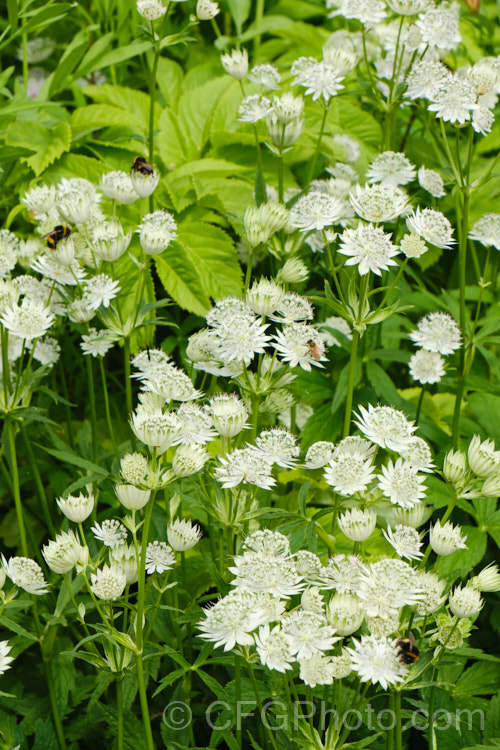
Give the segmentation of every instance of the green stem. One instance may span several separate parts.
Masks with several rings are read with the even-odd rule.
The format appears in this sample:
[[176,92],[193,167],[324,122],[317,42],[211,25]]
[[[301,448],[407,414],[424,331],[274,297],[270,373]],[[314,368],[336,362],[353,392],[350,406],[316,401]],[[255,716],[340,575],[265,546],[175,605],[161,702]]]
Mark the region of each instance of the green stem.
[[239,750],[242,748],[242,737],[240,713],[241,697],[241,661],[239,656],[235,652],[234,657],[235,679],[235,714],[237,722],[236,725],[236,740]]
[[274,750],[279,750],[273,734],[273,730],[269,723],[268,716],[264,717],[263,706],[254,672],[254,670],[250,664],[248,664],[248,671],[252,684],[259,712],[260,719],[265,726],[267,735]]
[[117,719],[117,750],[123,750],[124,744],[124,727],[123,704],[123,692],[122,677],[121,675],[116,678],[116,697]]
[[[394,734],[395,728],[387,729],[386,736],[386,750],[394,750]],[[390,692],[388,704],[389,708],[389,715],[394,716],[395,711],[394,710],[395,707],[394,694]]]
[[94,379],[93,364],[91,354],[86,357],[87,376],[89,388],[88,390],[89,394],[89,400],[91,416],[91,433],[92,455],[92,459],[95,463],[97,459],[97,423],[96,408],[94,384]]
[[58,706],[50,660],[53,653],[47,653],[46,643],[44,640],[44,632],[42,628],[38,612],[38,603],[34,594],[33,596],[33,617],[38,638],[48,691],[53,723],[57,739],[59,750],[66,750],[67,746],[65,741],[64,732]]
[[394,280],[389,288],[386,292],[382,301],[378,306],[377,310],[381,310],[384,306],[389,298],[400,279],[410,259],[406,256],[398,271]]
[[246,292],[248,290],[250,283],[252,272],[254,253],[254,248],[249,249],[249,255],[247,263],[244,286],[244,291]]
[[113,448],[116,449],[116,443],[111,417],[107,384],[105,369],[103,359],[103,357],[99,357],[99,365],[101,376],[102,382],[106,416],[108,427],[109,433],[113,444]]
[[[161,53],[161,44],[163,31],[170,7],[171,1],[167,5],[167,9],[163,17],[159,30],[158,35],[149,84],[150,101],[149,116],[149,163],[154,164],[155,142],[155,132],[154,127],[156,95],[156,82],[158,66]],[[150,212],[154,212],[154,192],[149,196],[149,208]]]
[[127,336],[124,340],[124,355],[125,385],[126,405],[127,415],[130,416],[133,410],[132,395],[131,366],[131,361],[130,340]]
[[20,536],[22,556],[28,557],[28,549],[22,504],[20,491],[19,478],[19,472],[18,467],[14,432],[11,417],[7,414],[5,421],[5,427],[9,449],[9,460],[11,472],[16,516]]
[[452,441],[454,449],[457,447],[460,429],[460,412],[466,374],[466,301],[465,297],[466,287],[467,250],[470,195],[469,181],[472,158],[474,134],[473,128],[469,126],[469,133],[466,169],[462,186],[464,195],[462,221],[459,248],[459,281],[460,303],[460,316],[459,323],[463,339],[460,354],[459,374],[453,419]]
[[314,154],[311,162],[304,190],[305,193],[308,193],[309,189],[314,173],[317,161],[320,151],[321,144],[324,133],[328,110],[328,106],[325,105],[323,109],[323,114],[319,133]]
[[[264,203],[267,202],[267,197],[266,184],[264,174],[264,170],[261,146],[258,135],[257,125],[255,123],[253,127],[256,144],[257,167],[256,186],[257,188],[257,183]],[[257,200],[258,205],[261,203]]]
[[42,510],[48,529],[53,536],[56,532],[51,517],[47,498],[44,486],[39,472],[37,463],[34,456],[30,440],[24,424],[21,421],[20,428],[28,455],[32,474],[37,490]]
[[256,64],[258,60],[259,56],[261,39],[261,26],[264,14],[265,0],[257,0],[256,4],[255,21],[256,36],[254,37],[253,56],[254,60],[254,64]]
[[347,437],[350,431],[352,404],[353,400],[354,384],[356,365],[356,360],[360,334],[359,329],[364,313],[366,295],[368,287],[368,280],[369,276],[368,273],[361,277],[358,305],[357,319],[354,326],[352,344],[349,364],[345,411],[343,436]]
[[395,744],[396,750],[402,750],[402,723],[401,700],[401,692],[396,690],[395,695],[395,707],[396,715],[395,738]]
[[415,421],[415,425],[417,426],[418,424],[421,411],[425,392],[425,386],[422,386],[421,389],[417,406]]

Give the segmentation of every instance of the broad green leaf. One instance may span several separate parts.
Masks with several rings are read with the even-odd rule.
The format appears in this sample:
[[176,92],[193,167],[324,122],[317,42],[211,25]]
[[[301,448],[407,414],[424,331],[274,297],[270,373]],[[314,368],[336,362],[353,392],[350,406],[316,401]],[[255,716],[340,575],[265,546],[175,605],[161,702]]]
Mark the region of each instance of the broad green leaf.
[[227,89],[231,82],[226,75],[212,79],[203,85],[191,90],[184,92],[180,98],[178,106],[178,123],[189,145],[189,153],[191,160],[201,156],[202,149],[208,140],[210,132],[211,117],[217,106],[218,100],[222,93]]
[[157,81],[158,87],[165,101],[165,104],[176,111],[178,100],[182,90],[182,84],[184,75],[181,66],[176,62],[166,57],[160,57],[158,66],[157,77]]
[[246,22],[250,15],[252,5],[251,0],[227,0],[227,4],[233,19],[236,29],[237,35],[240,35],[242,31],[243,25]]
[[84,89],[84,94],[96,102],[103,104],[109,104],[124,110],[123,114],[124,118],[122,124],[126,124],[130,115],[140,120],[142,132],[147,133],[149,129],[149,107],[150,97],[141,91],[134,89],[116,85],[106,84],[98,86],[89,86]]
[[379,365],[369,360],[366,364],[366,370],[367,378],[377,394],[382,400],[385,403],[398,408],[402,405],[402,399],[392,381],[385,371]]
[[37,150],[32,156],[21,158],[24,162],[28,164],[38,176],[53,162],[65,152],[69,150],[71,141],[71,126],[66,122],[60,122],[50,127],[46,127],[34,121],[23,121],[22,126],[17,122],[10,124],[6,130],[5,139],[7,145]]
[[105,476],[108,474],[107,470],[87,460],[76,454],[72,453],[68,450],[63,451],[49,448],[42,445],[37,445],[42,449],[51,455],[63,461],[89,471],[98,475]]
[[491,438],[498,444],[500,444],[500,397],[492,394],[481,393],[473,394],[469,397],[469,407],[474,412],[478,419],[479,423],[483,429],[483,436]]
[[500,665],[494,663],[476,662],[460,676],[454,690],[454,695],[479,695],[486,695],[496,693],[500,687]]
[[206,296],[216,298],[232,294],[239,295],[241,291],[242,281],[242,273],[233,242],[226,232],[212,225],[204,223],[191,224],[185,223],[178,226],[178,243],[186,250],[193,265],[198,269]]
[[203,317],[206,313],[210,306],[210,300],[204,290],[204,286],[198,270],[193,264],[187,250],[179,242],[172,242],[166,250],[154,259],[156,270],[161,281],[166,291],[177,303],[182,308]]
[[126,126],[139,133],[143,133],[143,118],[136,116],[133,111],[127,113],[126,121],[124,121],[124,112],[122,108],[106,104],[92,104],[87,106],[76,108],[72,115],[71,121],[74,137],[78,137],[85,133],[111,126]]
[[88,70],[86,68],[86,74],[103,69],[112,65],[116,65],[126,60],[130,59],[146,52],[153,47],[152,42],[145,40],[136,40],[123,47],[112,50],[95,60]]
[[439,559],[439,572],[442,577],[448,577],[453,580],[462,575],[469,574],[472,570],[482,559],[486,550],[487,533],[475,526],[462,526],[462,534],[466,537],[467,549],[462,549]]
[[33,35],[35,31],[40,31],[46,27],[55,23],[63,18],[70,10],[74,10],[74,5],[71,3],[58,3],[50,5],[44,4],[38,11],[26,13],[30,18],[23,27],[23,32],[26,36]]

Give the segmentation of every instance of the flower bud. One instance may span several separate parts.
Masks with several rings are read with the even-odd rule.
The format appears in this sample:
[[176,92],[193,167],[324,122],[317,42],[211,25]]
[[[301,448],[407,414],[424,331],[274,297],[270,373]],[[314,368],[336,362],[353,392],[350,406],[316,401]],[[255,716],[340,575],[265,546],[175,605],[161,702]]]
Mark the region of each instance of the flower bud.
[[182,552],[194,547],[198,542],[202,535],[201,529],[195,524],[188,520],[183,519],[173,521],[167,528],[167,536],[170,546],[176,551]]
[[185,477],[190,476],[200,471],[209,459],[205,446],[198,444],[189,444],[187,445],[182,445],[178,447],[172,461],[172,470],[177,477]]
[[480,592],[491,592],[500,591],[500,571],[497,565],[493,563],[484,568],[478,575],[473,577],[470,581],[470,586]]
[[221,55],[221,62],[226,72],[235,79],[240,80],[246,76],[248,71],[248,54],[245,48],[244,50],[234,50],[229,54],[225,54]]
[[297,284],[308,280],[309,275],[309,271],[307,267],[300,258],[295,257],[293,258],[289,258],[278,272],[276,279],[282,283]]
[[196,16],[198,20],[210,20],[214,18],[219,14],[220,10],[217,2],[212,2],[212,0],[198,0],[196,8]]
[[327,617],[328,621],[338,635],[347,636],[357,631],[361,625],[365,616],[358,599],[355,595],[349,594],[335,594],[327,605]]
[[93,510],[95,501],[93,496],[90,492],[88,496],[86,496],[81,493],[77,496],[70,495],[66,498],[61,498],[57,499],[57,504],[64,515],[70,520],[75,523],[81,523],[87,519],[91,514]]
[[446,522],[442,527],[438,520],[435,525],[430,528],[430,543],[433,550],[437,555],[446,556],[458,550],[467,548],[466,537],[462,537],[460,525],[455,527],[450,522]]
[[151,494],[151,490],[142,490],[130,484],[119,484],[115,486],[115,492],[121,504],[127,509],[132,511],[136,511],[144,507],[148,502]]
[[177,223],[171,214],[161,209],[144,217],[138,231],[140,236],[140,243],[143,250],[147,255],[154,255],[163,252],[177,235]]
[[480,436],[476,434],[473,437],[469,445],[468,452],[468,459],[471,470],[479,477],[486,479],[495,474],[500,473],[500,451],[496,451],[494,441],[490,439],[482,442]]
[[451,592],[449,598],[449,605],[451,611],[456,617],[474,619],[479,613],[484,604],[484,602],[480,595],[479,591],[469,586],[463,588],[457,587]]

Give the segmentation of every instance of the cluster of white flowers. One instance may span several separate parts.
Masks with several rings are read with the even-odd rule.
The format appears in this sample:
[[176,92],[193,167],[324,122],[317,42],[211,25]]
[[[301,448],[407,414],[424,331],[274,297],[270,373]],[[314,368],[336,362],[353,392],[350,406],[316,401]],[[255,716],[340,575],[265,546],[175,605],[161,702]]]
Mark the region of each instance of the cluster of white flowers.
[[446,454],[443,467],[443,475],[457,497],[474,498],[497,497],[500,490],[500,450],[496,449],[495,442],[491,439],[482,440],[476,433],[470,441],[467,452],[451,450]]
[[416,330],[410,332],[410,337],[419,349],[411,358],[409,365],[410,373],[414,380],[423,385],[438,383],[445,374],[445,363],[444,356],[450,355],[461,346],[461,332],[456,322],[452,316],[444,312],[431,312],[419,320]]

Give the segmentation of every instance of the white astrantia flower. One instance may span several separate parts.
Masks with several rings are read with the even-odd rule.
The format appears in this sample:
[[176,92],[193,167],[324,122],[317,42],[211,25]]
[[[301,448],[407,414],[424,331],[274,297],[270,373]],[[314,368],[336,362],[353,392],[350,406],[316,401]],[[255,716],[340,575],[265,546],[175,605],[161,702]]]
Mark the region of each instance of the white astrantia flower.
[[340,145],[344,152],[344,157],[347,162],[356,162],[361,154],[359,143],[349,135],[343,133],[341,134],[335,134],[333,138],[335,144]]
[[263,592],[282,599],[287,599],[301,592],[305,585],[297,571],[294,561],[283,556],[263,557],[257,552],[246,550],[243,555],[236,556],[232,567],[227,568],[235,577],[231,583],[236,586],[256,592]]
[[76,286],[82,282],[86,277],[86,273],[79,263],[75,260],[70,265],[60,263],[52,254],[43,254],[35,259],[31,264],[31,268],[36,272],[42,274],[45,278],[62,285]]
[[202,536],[202,531],[198,525],[187,519],[177,519],[168,525],[167,530],[167,538],[170,545],[176,552],[182,552],[192,548],[198,543]]
[[419,503],[425,496],[426,492],[425,481],[425,476],[418,475],[418,470],[399,457],[394,464],[390,459],[387,465],[381,467],[382,474],[379,476],[378,487],[384,495],[391,503],[404,508],[410,508]]
[[0,675],[4,674],[10,667],[11,662],[14,660],[14,657],[8,656],[12,648],[8,643],[8,641],[0,641]]
[[451,354],[461,346],[461,332],[456,322],[452,316],[445,312],[431,312],[419,320],[417,330],[411,332],[409,336],[416,345],[430,352],[436,352],[445,356]]
[[425,473],[432,472],[435,467],[432,458],[431,450],[427,442],[422,438],[415,436],[413,436],[409,443],[404,449],[400,450],[400,456],[408,462],[412,466]]
[[386,691],[388,686],[402,682],[408,670],[407,666],[397,657],[397,650],[394,644],[389,638],[370,635],[362,635],[360,640],[353,639],[354,647],[346,649],[352,659],[352,670],[357,673],[361,682],[379,683]]
[[368,440],[359,436],[348,436],[340,441],[334,450],[333,459],[338,460],[342,458],[353,458],[371,462],[373,459],[375,451],[375,445]]
[[82,340],[80,346],[84,354],[96,357],[104,357],[107,352],[112,348],[117,339],[117,338],[105,330],[98,330],[92,327],[91,327],[86,335],[82,335]]
[[[316,582],[322,566],[320,559],[316,554],[307,550],[300,550],[294,555],[297,572],[308,582]],[[314,599],[316,596],[315,591],[319,594],[321,601],[321,605],[320,610],[324,609],[324,604],[322,599],[320,590],[313,586],[309,591],[313,591],[312,596]]]
[[314,443],[308,448],[305,459],[304,467],[310,469],[315,469],[324,467],[329,463],[332,457],[335,446],[334,443],[326,441],[320,441],[315,443]]
[[7,560],[2,554],[2,565],[4,573],[12,582],[16,586],[32,594],[41,595],[48,593],[47,583],[44,578],[43,572],[40,566],[33,560],[29,558],[19,556],[11,557]]
[[442,525],[438,520],[434,525],[430,527],[429,538],[430,544],[433,550],[437,555],[444,556],[448,555],[458,550],[467,548],[466,537],[462,535],[462,531],[461,526],[455,526],[449,521]]
[[283,616],[281,623],[282,631],[290,637],[292,651],[298,660],[311,658],[315,654],[330,650],[340,638],[334,636],[333,628],[329,625],[325,615],[320,613],[308,612],[300,609],[296,609]]
[[419,185],[433,196],[438,198],[445,196],[444,181],[440,174],[436,171],[421,166],[417,174]]
[[241,484],[251,484],[268,490],[277,483],[272,474],[272,463],[266,459],[264,455],[248,448],[244,449],[237,449],[225,456],[219,456],[220,465],[215,469],[214,475],[218,482],[225,488],[235,487]]
[[106,308],[109,307],[110,303],[118,294],[120,290],[119,282],[114,280],[109,276],[105,274],[99,274],[85,281],[83,288],[84,292],[83,297],[90,307],[95,310],[102,306]]
[[443,474],[446,481],[454,485],[462,485],[467,478],[468,474],[467,465],[467,454],[464,452],[451,450],[446,453],[443,464]]
[[479,105],[477,108],[473,110],[471,122],[473,130],[477,133],[484,135],[486,135],[491,132],[495,117],[493,113],[488,107]]
[[416,570],[416,576],[417,584],[422,592],[422,599],[412,607],[419,616],[425,617],[439,610],[443,605],[446,600],[446,595],[443,593],[446,587],[446,581],[442,580],[434,573],[430,571],[420,570]]
[[314,653],[308,658],[304,658],[300,660],[300,664],[299,677],[305,684],[312,688],[318,685],[329,685],[333,684],[334,676],[334,669],[331,658],[319,653]]
[[432,515],[432,511],[423,502],[410,508],[406,508],[396,507],[392,509],[393,515],[397,523],[405,526],[409,526],[413,528],[419,528]]
[[451,50],[455,49],[461,41],[461,37],[459,27],[459,14],[456,6],[448,5],[448,3],[444,3],[440,6],[436,7],[432,7],[419,17],[415,24],[421,33],[423,43],[429,46],[444,50]]
[[106,197],[123,205],[128,205],[138,200],[139,196],[134,188],[130,174],[123,171],[112,171],[101,176],[99,187]]
[[314,230],[321,230],[339,222],[344,216],[345,209],[343,201],[323,193],[316,191],[312,191],[306,195],[303,195],[294,205],[290,212],[289,221],[290,226],[304,232],[308,232]]
[[449,606],[451,611],[456,617],[463,618],[475,619],[484,605],[484,601],[481,596],[478,590],[470,586],[462,587],[458,586],[449,594]]
[[139,510],[147,505],[151,494],[151,490],[143,490],[131,484],[116,484],[114,488],[119,501],[126,509],[134,511]]
[[484,483],[480,489],[475,491],[474,496],[481,497],[497,497],[500,493],[500,474],[496,474],[488,478]]
[[215,395],[210,399],[207,411],[211,418],[214,427],[221,436],[226,437],[233,437],[243,430],[247,426],[246,422],[248,414],[245,404],[240,400],[236,394],[225,394],[221,393]]
[[254,66],[248,74],[248,79],[252,82],[260,85],[269,90],[278,90],[280,86],[281,76],[277,68],[271,64],[265,63]]
[[246,293],[245,300],[248,306],[258,315],[266,316],[274,312],[283,299],[286,290],[280,285],[271,280],[265,278],[261,278],[253,283]]
[[147,545],[146,552],[146,572],[150,575],[154,573],[158,573],[160,574],[172,568],[176,563],[176,558],[172,548],[162,541],[153,541]]
[[467,453],[469,466],[473,473],[482,478],[485,479],[498,474],[500,470],[500,451],[496,449],[494,440],[490,439],[482,441],[479,435],[475,434],[470,442]]
[[180,434],[180,444],[206,444],[215,438],[217,434],[210,415],[196,404],[187,402],[180,405],[176,413],[182,424],[182,430]]
[[72,322],[79,323],[87,323],[95,317],[96,313],[89,305],[87,300],[81,299],[74,299],[68,306],[67,311],[68,317]]
[[108,262],[113,262],[122,256],[127,249],[131,241],[132,235],[132,229],[125,234],[123,228],[118,220],[112,219],[101,223],[92,228],[92,247],[97,256],[101,259]]
[[266,244],[272,235],[284,228],[288,221],[289,214],[287,209],[282,203],[276,202],[269,202],[256,206],[250,206],[246,209],[243,221],[247,243],[249,247],[253,249],[262,243]]
[[323,334],[311,325],[304,323],[290,323],[275,334],[272,345],[278,352],[280,356],[280,361],[289,362],[291,368],[298,366],[307,371],[311,371],[311,365],[323,368],[322,362],[327,360]]
[[[160,178],[160,174],[156,167],[153,167],[152,172],[142,172],[136,169],[131,170],[131,174],[130,174],[133,187],[135,191],[140,198],[145,198],[150,196],[155,190],[158,185]],[[149,217],[145,216],[143,221]],[[151,255],[155,253],[147,253]]]
[[57,198],[57,209],[62,219],[72,224],[84,224],[91,219],[95,205],[95,195],[91,195],[89,191],[82,191],[78,189],[66,191]]
[[27,210],[33,214],[36,220],[43,220],[49,214],[55,205],[56,195],[56,187],[52,185],[39,184],[28,190],[20,200],[26,206]]
[[495,592],[500,590],[500,571],[497,565],[493,563],[491,563],[480,571],[480,573],[472,578],[469,583],[470,586],[481,592]]
[[355,19],[360,21],[361,23],[370,27],[383,21],[387,14],[386,6],[384,0],[336,0],[335,4],[339,9],[330,14],[330,17],[340,15],[347,19]]
[[102,524],[95,523],[91,530],[97,540],[101,541],[106,547],[115,548],[123,544],[127,538],[127,530],[118,519],[105,519]]
[[136,554],[134,545],[123,544],[118,547],[110,550],[110,559],[111,565],[124,574],[126,579],[126,585],[128,586],[138,582],[138,567]]
[[361,457],[344,455],[335,459],[335,454],[325,469],[324,478],[327,484],[333,487],[335,491],[344,496],[348,496],[353,495],[359,492],[364,492],[375,476],[374,468],[370,459],[365,459]]
[[398,524],[393,531],[390,525],[386,530],[382,530],[383,535],[395,550],[399,557],[410,559],[418,559],[424,555],[420,549],[422,545],[420,535],[416,529],[410,526],[406,526]]
[[374,159],[370,164],[366,176],[369,183],[380,183],[387,186],[395,186],[404,185],[414,180],[416,175],[415,168],[404,153],[389,151],[385,151],[378,155]]
[[277,323],[290,323],[313,319],[313,307],[311,302],[305,297],[295,292],[286,292],[277,307],[274,313],[269,315],[270,320]]
[[165,404],[174,401],[187,402],[192,401],[200,397],[202,393],[194,388],[192,381],[185,373],[170,362],[166,361],[156,367],[143,373],[138,374],[134,376],[141,380],[142,390],[160,397]]
[[231,77],[240,80],[246,76],[248,71],[248,54],[246,49],[239,50],[235,49],[228,53],[221,55],[221,62],[224,69]]
[[79,563],[85,563],[88,559],[88,548],[82,547],[74,531],[70,529],[69,531],[63,531],[56,535],[55,540],[50,540],[42,549],[42,554],[48,566],[55,572],[62,575],[70,571]]
[[286,284],[298,284],[307,281],[309,277],[309,270],[305,263],[298,257],[290,257],[285,262],[276,275],[276,281]]
[[352,664],[350,656],[347,652],[345,648],[343,648],[340,655],[331,657],[332,671],[334,679],[343,679],[347,677],[351,673],[352,669]]
[[225,652],[233,649],[236,644],[243,646],[250,646],[254,644],[254,637],[250,634],[260,626],[279,619],[279,610],[284,608],[275,608],[276,612],[269,611],[273,608],[273,602],[271,597],[266,597],[244,589],[237,589],[232,591],[213,605],[204,609],[204,619],[196,625],[201,632],[200,637],[213,642],[215,647],[224,646]]
[[399,15],[410,16],[418,15],[427,10],[432,3],[432,0],[386,0],[388,5],[393,11]]
[[178,447],[172,460],[172,470],[177,477],[185,477],[190,476],[200,471],[205,465],[210,458],[204,445],[196,444],[183,444]]
[[218,3],[211,0],[198,0],[196,8],[196,15],[199,20],[210,20],[214,18],[219,14],[220,10]]
[[256,354],[264,354],[272,338],[265,332],[270,324],[262,322],[262,318],[257,318],[251,322],[233,320],[232,324],[219,326],[209,333],[216,341],[220,357],[224,363],[237,362],[247,366],[251,363]]
[[345,74],[339,67],[329,64],[323,60],[318,62],[316,59],[309,57],[301,57],[292,64],[290,74],[295,77],[292,86],[300,85],[305,88],[305,95],[312,95],[313,102],[322,98],[326,104],[344,87],[341,82],[344,80]]
[[173,216],[162,208],[152,213],[145,215],[138,230],[141,247],[147,255],[154,255],[163,252],[177,236],[177,224]]
[[369,538],[375,529],[377,519],[377,515],[375,511],[368,509],[363,509],[355,507],[340,514],[338,518],[338,523],[340,528],[346,537],[351,540],[357,542],[363,541]]
[[284,427],[276,427],[264,430],[255,438],[256,453],[262,453],[267,461],[284,468],[292,468],[297,462],[300,448],[297,444],[297,438],[293,435]]
[[120,460],[120,472],[125,482],[138,486],[143,485],[149,472],[149,466],[148,461],[144,455],[137,452],[125,454]]
[[400,216],[405,215],[409,209],[409,201],[406,192],[402,189],[390,184],[376,184],[362,186],[358,185],[353,188],[349,195],[349,199],[358,216],[367,221],[375,223],[384,222],[391,222]]
[[411,233],[403,236],[403,237],[400,241],[400,251],[408,258],[419,258],[428,250],[427,246],[423,239],[420,238],[418,234]]
[[243,551],[252,551],[259,554],[263,558],[268,558],[273,559],[280,556],[286,559],[290,556],[290,543],[287,537],[282,533],[268,529],[259,529],[247,535],[243,543]]
[[101,569],[97,569],[96,572],[91,574],[91,588],[94,594],[99,598],[105,601],[113,601],[119,598],[123,594],[127,581],[125,574],[115,562],[110,565],[105,564]]
[[13,270],[16,265],[18,258],[19,244],[19,240],[16,235],[9,230],[2,229],[4,230],[0,230],[0,278],[7,276]]
[[57,503],[62,513],[70,520],[75,523],[82,523],[90,516],[94,508],[95,499],[90,491],[87,496],[82,493],[76,496],[70,494],[65,498],[58,498]]
[[260,659],[261,663],[269,669],[284,673],[287,669],[292,669],[292,663],[296,660],[292,650],[289,636],[282,632],[280,625],[276,625],[271,631],[267,623],[260,627],[258,633],[254,634],[256,649]]
[[304,101],[301,96],[295,97],[292,92],[284,92],[281,97],[273,96],[273,114],[280,125],[292,125],[303,116],[304,105]]
[[[61,348],[57,340],[52,337],[46,337],[37,341],[34,351],[33,357],[43,365],[55,365],[60,358]],[[30,342],[26,345],[29,350],[33,349],[33,343]]]
[[254,124],[264,119],[272,110],[271,102],[268,98],[259,94],[253,94],[245,97],[242,101],[238,109],[238,120],[242,122],[248,122]]
[[478,107],[476,100],[476,93],[473,85],[466,79],[455,74],[445,79],[437,88],[430,99],[428,110],[436,113],[436,118],[440,118],[445,122],[462,125],[471,120],[472,114]]
[[361,585],[361,577],[365,568],[361,558],[355,555],[347,555],[339,554],[329,559],[328,563],[320,572],[319,577],[322,589],[335,589],[339,594],[348,593],[356,593]]
[[167,8],[162,4],[161,0],[137,0],[136,5],[138,13],[148,21],[155,21],[164,16],[166,12]]
[[431,352],[424,349],[419,349],[411,358],[409,364],[409,370],[411,375],[414,380],[422,384],[433,384],[439,382],[445,374],[444,360],[440,354],[436,352]]
[[381,276],[381,271],[398,264],[392,259],[398,254],[399,250],[391,241],[392,235],[384,232],[382,228],[369,224],[365,225],[360,223],[355,229],[345,229],[340,238],[341,242],[338,252],[349,257],[345,265],[357,265],[359,274],[364,275],[371,271],[377,275]]
[[337,635],[343,636],[347,636],[352,634],[358,630],[363,622],[365,615],[364,611],[356,595],[347,593],[340,594],[336,592],[327,604],[327,619]]
[[367,616],[374,617],[389,618],[401,610],[403,606],[412,606],[421,599],[421,593],[416,576],[416,571],[407,563],[401,560],[386,558],[371,564],[361,573],[360,582],[357,593],[361,604]]
[[469,233],[469,238],[477,241],[486,247],[494,246],[497,250],[500,250],[500,213],[487,213],[474,223],[472,229]]
[[41,337],[49,330],[55,320],[55,316],[45,304],[40,299],[30,299],[26,296],[22,301],[20,305],[12,305],[5,308],[0,318],[0,323],[12,334],[28,341]]
[[182,428],[182,423],[175,414],[169,413],[165,413],[160,409],[151,410],[139,405],[136,410],[132,415],[130,424],[131,428],[138,439],[150,448],[156,448],[157,452],[161,455],[172,445],[177,445],[180,441],[180,435]]
[[356,424],[366,437],[372,442],[384,448],[398,452],[407,447],[416,429],[413,422],[409,422],[403,412],[388,406],[380,406],[374,407],[370,404],[366,410],[363,406],[359,407],[360,414],[357,418]]
[[425,59],[416,62],[409,72],[406,78],[407,89],[403,96],[413,99],[424,98],[432,99],[441,86],[451,75],[449,71],[443,63],[439,61]]

